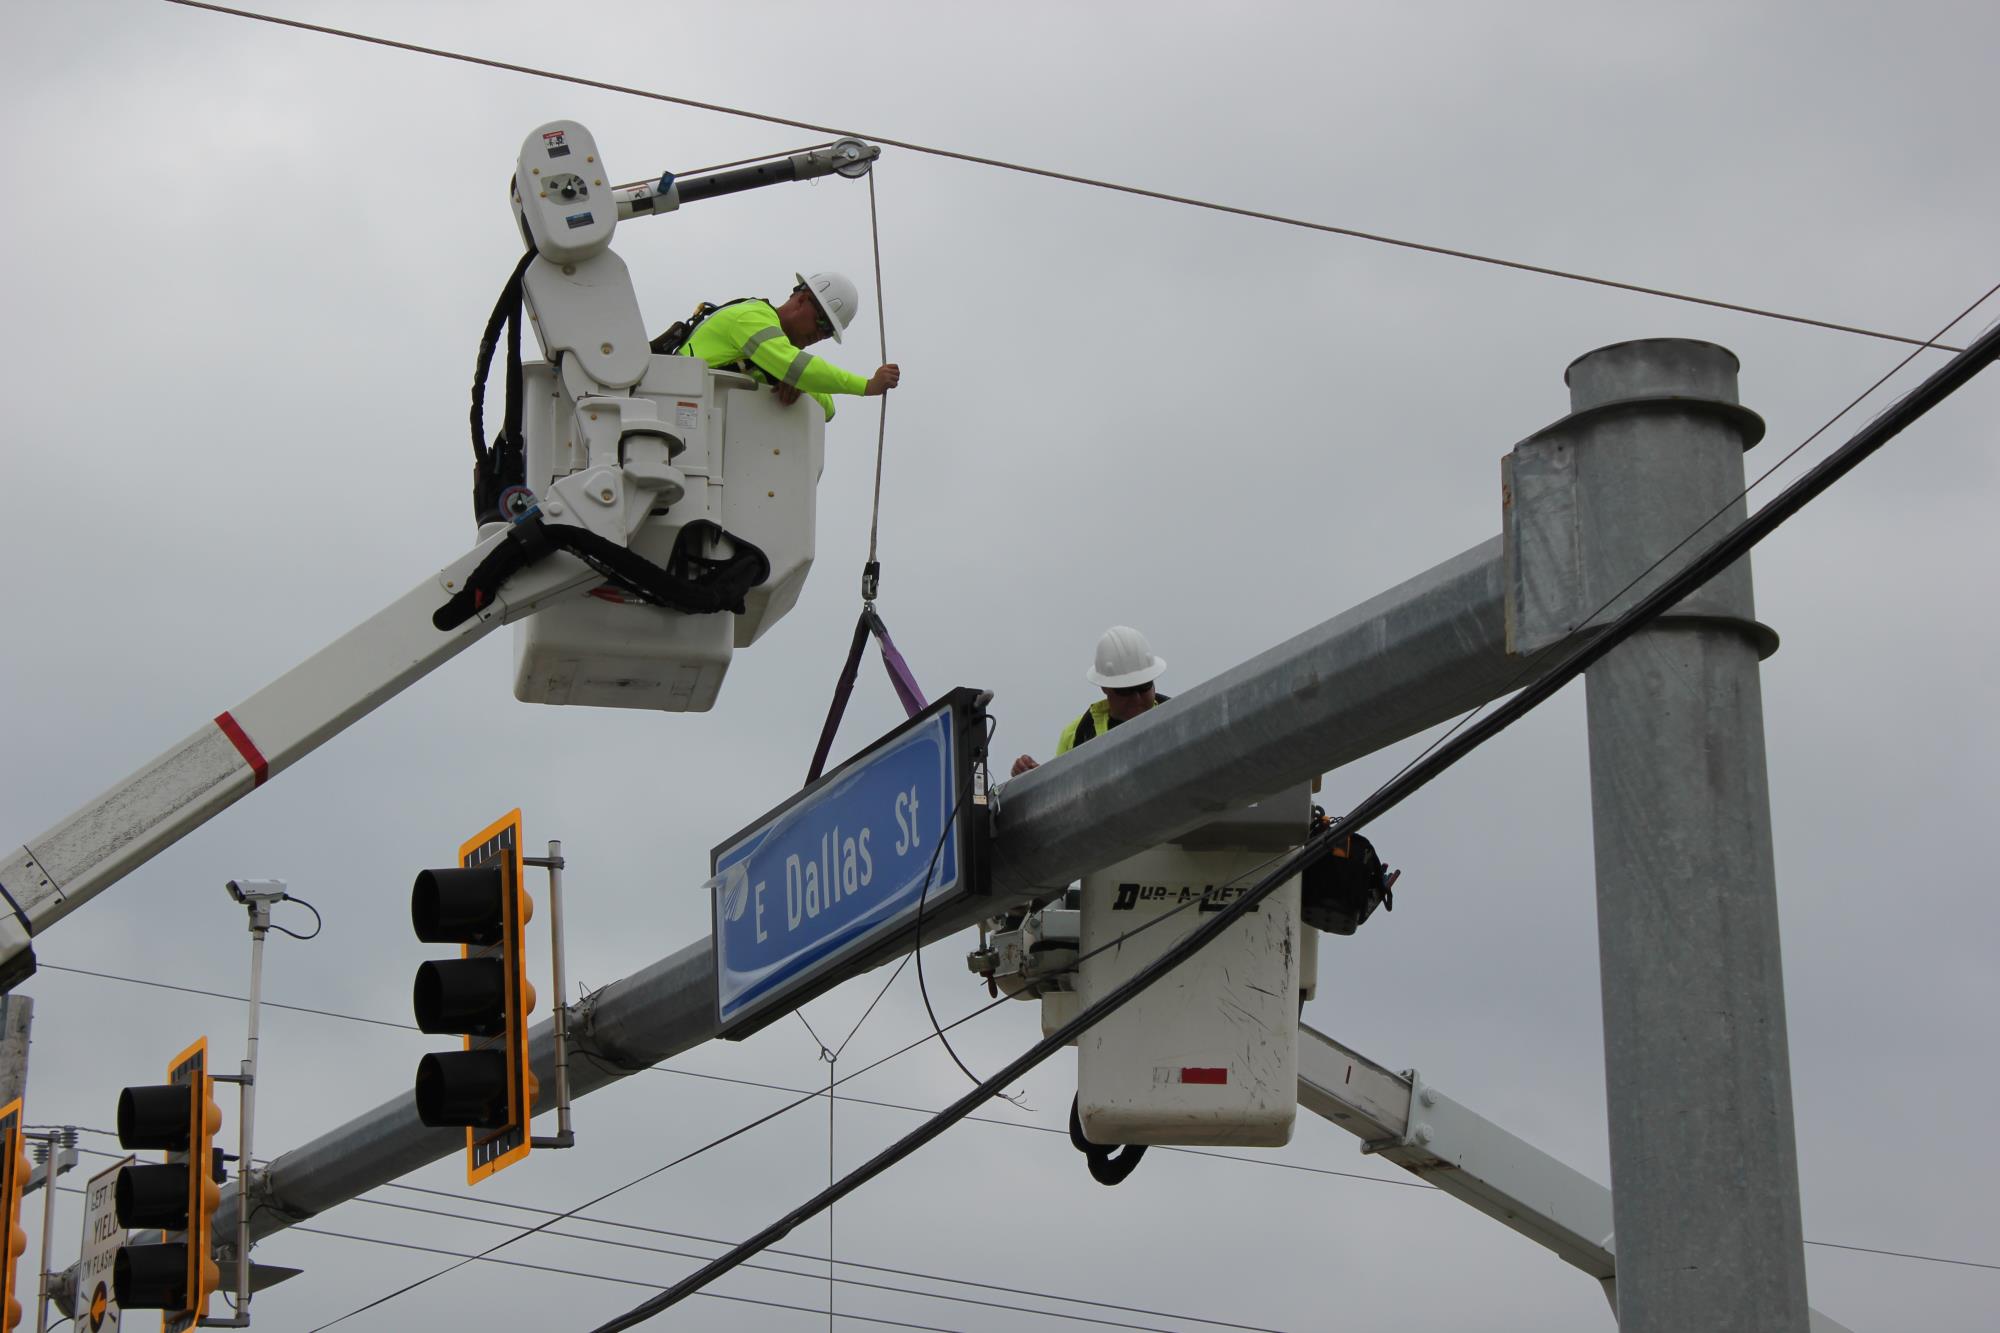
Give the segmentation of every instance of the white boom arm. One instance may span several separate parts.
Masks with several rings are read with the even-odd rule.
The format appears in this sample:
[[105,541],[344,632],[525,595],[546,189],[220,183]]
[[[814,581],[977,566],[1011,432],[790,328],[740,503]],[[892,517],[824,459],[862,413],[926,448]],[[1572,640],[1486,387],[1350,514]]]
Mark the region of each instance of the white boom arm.
[[[1416,1071],[1392,1072],[1303,1023],[1299,1030],[1298,1104],[1362,1139],[1362,1151],[1383,1157],[1542,1246],[1599,1281],[1616,1310],[1616,1264],[1613,1246],[1613,1192],[1427,1085]],[[1852,1333],[1838,1322],[1813,1309],[1809,1313],[1811,1333]]]
[[[431,617],[487,555],[507,539],[506,529],[495,529],[473,549],[240,704],[222,714],[0,862],[0,979],[10,986],[33,970],[30,940],[161,851],[504,623],[527,616],[552,598],[603,577],[573,555],[557,551],[508,579],[488,606],[453,630],[439,631]],[[589,513],[589,507],[573,504],[570,512]]]
[[[605,577],[566,549],[547,551],[506,579],[475,614],[449,629],[437,629],[432,616],[516,530],[497,522],[484,527],[478,545],[371,618],[0,861],[0,993],[33,972],[33,937],[503,623],[525,618],[563,594]],[[515,216],[537,256],[522,276],[524,297],[545,356],[555,368],[583,446],[581,466],[520,500],[512,517],[554,528],[579,528],[623,548],[648,515],[681,499],[685,478],[673,462],[687,447],[682,424],[662,421],[657,402],[637,391],[652,359],[637,300],[623,263],[609,247],[618,218],[675,210],[681,203],[789,180],[865,175],[881,150],[853,139],[751,167],[615,190],[589,131],[573,121],[555,121],[527,135],[510,188]]]

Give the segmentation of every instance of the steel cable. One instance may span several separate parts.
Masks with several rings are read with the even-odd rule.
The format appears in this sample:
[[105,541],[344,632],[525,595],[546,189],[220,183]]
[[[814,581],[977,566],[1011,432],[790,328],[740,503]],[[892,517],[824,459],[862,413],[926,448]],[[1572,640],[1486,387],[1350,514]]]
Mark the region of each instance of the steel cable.
[[1120,183],[786,117],[504,61],[196,0],[165,0],[171,4],[497,70],[835,136],[854,137],[916,153],[1267,222],[1539,275],[1866,337],[1953,352],[1959,348],[1877,330],[1515,260]]

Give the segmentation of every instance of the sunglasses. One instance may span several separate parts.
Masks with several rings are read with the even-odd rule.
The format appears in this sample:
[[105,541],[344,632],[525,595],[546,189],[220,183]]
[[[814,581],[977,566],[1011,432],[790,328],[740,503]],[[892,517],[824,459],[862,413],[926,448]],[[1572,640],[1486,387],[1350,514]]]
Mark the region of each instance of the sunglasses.
[[[823,336],[831,336],[834,332],[833,324],[818,303],[817,298],[812,297],[816,321],[817,331]],[[806,293],[811,296],[809,288],[802,286],[794,288],[794,293]]]
[[1138,685],[1126,687],[1106,687],[1110,693],[1122,697],[1132,697],[1141,695],[1152,691],[1154,687],[1153,682],[1146,682]]

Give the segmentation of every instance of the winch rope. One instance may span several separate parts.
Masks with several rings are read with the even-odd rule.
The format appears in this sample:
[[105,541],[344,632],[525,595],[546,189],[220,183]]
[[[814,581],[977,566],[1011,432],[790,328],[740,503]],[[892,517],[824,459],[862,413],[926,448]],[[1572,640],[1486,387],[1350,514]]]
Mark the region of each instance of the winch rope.
[[[867,557],[862,575],[862,607],[806,779],[808,787],[821,776],[855,682],[862,654],[871,633],[876,638],[889,679],[908,716],[914,717],[929,705],[925,696],[875,608],[879,585],[879,522],[888,393],[881,394]],[[888,364],[877,202],[874,181],[875,171],[868,172],[870,223],[876,294],[880,364]]]
[[[878,414],[878,439],[874,478],[867,562],[864,568],[864,601],[873,601],[879,574],[878,551],[879,517],[888,395],[885,390]],[[869,196],[871,239],[875,279],[880,365],[887,364],[886,329],[875,182],[875,170],[871,169],[867,176]]]

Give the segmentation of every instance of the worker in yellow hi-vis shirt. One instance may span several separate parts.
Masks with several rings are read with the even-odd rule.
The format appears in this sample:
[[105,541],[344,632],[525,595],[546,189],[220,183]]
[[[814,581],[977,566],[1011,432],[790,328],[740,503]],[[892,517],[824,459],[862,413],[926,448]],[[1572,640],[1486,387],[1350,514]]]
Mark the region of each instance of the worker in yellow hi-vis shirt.
[[899,366],[885,363],[866,379],[804,349],[830,336],[838,343],[859,309],[856,286],[841,273],[823,272],[797,276],[798,285],[781,305],[749,297],[717,306],[701,305],[690,321],[675,326],[653,342],[654,352],[698,356],[712,368],[739,370],[773,386],[781,402],[792,404],[803,393],[819,403],[829,420],[834,416],[833,394],[877,396],[900,383]]
[[[1086,679],[1101,688],[1105,698],[1093,703],[1059,735],[1056,752],[1058,756],[1093,738],[1137,717],[1170,698],[1157,692],[1155,682],[1167,666],[1154,652],[1142,632],[1127,626],[1112,626],[1100,638]],[[1031,755],[1023,754],[1012,763],[1011,776],[1018,776],[1040,765]]]

